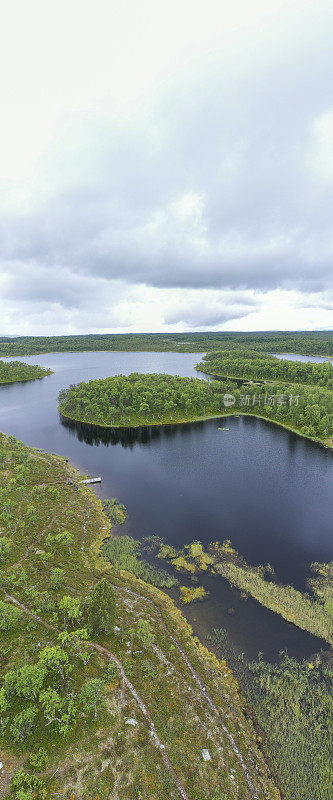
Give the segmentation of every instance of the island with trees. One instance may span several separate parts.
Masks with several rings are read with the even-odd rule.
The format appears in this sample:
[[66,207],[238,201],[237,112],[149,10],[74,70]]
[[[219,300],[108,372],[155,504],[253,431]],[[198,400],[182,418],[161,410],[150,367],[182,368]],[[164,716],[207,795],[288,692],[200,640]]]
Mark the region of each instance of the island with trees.
[[172,424],[224,416],[228,414],[249,414],[271,420],[304,435],[330,445],[332,441],[332,392],[325,388],[303,384],[292,384],[275,382],[263,387],[252,382],[237,386],[233,382],[215,380],[211,381],[163,374],[147,374],[133,373],[128,376],[123,375],[80,383],[62,391],[59,396],[59,410],[64,420],[112,428]]
[[52,370],[43,368],[38,365],[32,365],[17,361],[6,362],[0,359],[0,384],[18,382],[39,379],[51,374]]
[[282,360],[274,356],[246,348],[237,350],[214,351],[207,353],[196,367],[197,370],[217,377],[254,380],[275,381],[309,384],[323,387],[329,389],[333,389],[333,363],[329,361],[318,363],[286,360]]

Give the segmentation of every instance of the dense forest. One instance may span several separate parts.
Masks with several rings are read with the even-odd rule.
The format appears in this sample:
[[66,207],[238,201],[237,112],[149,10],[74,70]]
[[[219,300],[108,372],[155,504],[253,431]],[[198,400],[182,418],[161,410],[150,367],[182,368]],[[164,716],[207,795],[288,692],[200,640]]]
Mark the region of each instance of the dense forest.
[[97,351],[159,351],[202,352],[218,349],[232,349],[242,347],[247,347],[265,352],[290,353],[329,356],[333,356],[333,331],[313,332],[290,332],[205,332],[181,333],[107,334],[40,337],[0,337],[0,356],[16,356],[54,352]]
[[24,381],[43,378],[47,375],[51,374],[51,370],[45,369],[37,365],[31,365],[17,361],[5,362],[0,360],[0,384],[20,381]]
[[333,365],[330,361],[318,363],[282,360],[268,354],[263,355],[254,350],[245,349],[229,351],[215,351],[206,354],[196,368],[201,371],[215,376],[230,377],[238,377],[250,379],[261,379],[271,381],[279,380],[289,382],[311,384],[333,389]]
[[240,388],[228,382],[203,380],[162,374],[147,374],[132,373],[128,376],[121,375],[71,386],[59,394],[59,410],[64,417],[82,422],[111,427],[163,424],[223,415],[227,413],[241,413],[252,414],[274,420],[311,437],[327,440],[332,436],[332,393],[323,388],[298,384],[273,383],[265,388],[251,384],[244,385]]

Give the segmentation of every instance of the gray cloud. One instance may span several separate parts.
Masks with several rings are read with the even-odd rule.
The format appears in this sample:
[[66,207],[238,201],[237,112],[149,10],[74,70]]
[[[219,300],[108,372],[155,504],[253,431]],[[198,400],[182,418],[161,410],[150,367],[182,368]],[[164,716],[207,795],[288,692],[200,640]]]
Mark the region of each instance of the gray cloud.
[[165,315],[164,320],[166,324],[184,323],[188,328],[215,327],[231,320],[239,319],[245,317],[249,312],[249,306],[239,307],[236,306],[227,308],[215,309],[202,307],[202,304],[198,303],[191,306],[185,306],[179,309],[171,311]]

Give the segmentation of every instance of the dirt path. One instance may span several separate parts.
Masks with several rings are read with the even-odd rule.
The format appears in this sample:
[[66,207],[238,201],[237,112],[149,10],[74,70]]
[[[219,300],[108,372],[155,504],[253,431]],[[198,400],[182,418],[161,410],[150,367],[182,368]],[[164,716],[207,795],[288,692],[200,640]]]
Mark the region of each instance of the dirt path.
[[[88,642],[84,645],[98,652],[100,652],[116,664],[122,677],[123,683],[127,688],[138,705],[149,725],[151,736],[161,755],[164,762],[171,773],[180,795],[184,800],[191,800],[186,790],[176,772],[169,757],[165,747],[155,729],[155,726],[148,709],[144,702],[127,676],[121,662],[114,653],[107,648],[95,642]],[[6,598],[19,607],[23,611],[51,631],[59,634],[59,630],[53,625],[44,621],[36,614],[10,594],[6,593]]]
[[[221,712],[210,695],[199,675],[193,666],[184,649],[181,644],[168,628],[165,618],[160,608],[151,599],[132,590],[112,584],[116,591],[121,591],[132,596],[141,601],[145,601],[151,605],[159,615],[165,630],[172,641],[182,656],[203,696],[210,708],[214,713],[217,719],[218,724],[227,738],[241,766],[251,793],[253,800],[260,800],[259,796],[252,780],[250,772],[240,751],[236,744],[234,738],[223,721]],[[87,516],[84,525],[84,534],[82,541],[81,549],[83,553],[86,566],[95,579],[97,579],[88,562],[84,549],[84,542],[86,533],[86,529],[89,519],[91,507],[89,499],[89,507]],[[261,791],[266,800],[270,799],[261,785]],[[235,718],[237,717],[228,703],[228,708]],[[255,758],[253,755],[253,768],[255,771]],[[107,578],[112,581],[112,577],[107,573]]]
[[[210,695],[199,675],[193,666],[184,649],[176,637],[172,634],[167,626],[165,619],[161,610],[152,600],[131,590],[121,587],[120,590],[135,597],[140,600],[144,600],[153,606],[160,616],[163,625],[168,635],[181,654],[191,673],[196,683],[200,689],[207,703],[218,719],[219,724],[227,738],[243,769],[253,800],[259,800],[258,796],[249,771],[241,753],[235,742],[234,738],[227,728],[222,719],[221,712]],[[236,717],[231,707],[228,705],[230,712]]]

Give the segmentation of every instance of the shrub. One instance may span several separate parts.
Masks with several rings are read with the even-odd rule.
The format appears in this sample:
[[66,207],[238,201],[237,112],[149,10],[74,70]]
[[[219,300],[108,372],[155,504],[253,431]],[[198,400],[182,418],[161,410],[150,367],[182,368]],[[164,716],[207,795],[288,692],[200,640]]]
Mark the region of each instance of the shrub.
[[116,605],[114,592],[110,584],[106,579],[101,579],[96,585],[93,590],[90,601],[88,611],[88,618],[90,627],[95,633],[99,633],[103,631],[110,632],[113,628],[115,623]]
[[101,710],[105,705],[104,682],[99,678],[88,680],[83,686],[80,697],[82,707],[87,713],[94,712],[94,718],[97,719],[99,710]]
[[50,584],[51,588],[53,591],[57,591],[61,588],[63,584],[64,572],[62,569],[58,568],[54,568],[51,573],[51,579]]
[[36,706],[31,706],[26,708],[14,717],[13,722],[10,728],[14,741],[21,741],[25,738],[31,733],[35,723],[38,711]]
[[21,615],[20,611],[11,605],[0,600],[0,630],[4,631],[8,631],[14,628],[20,619]]

